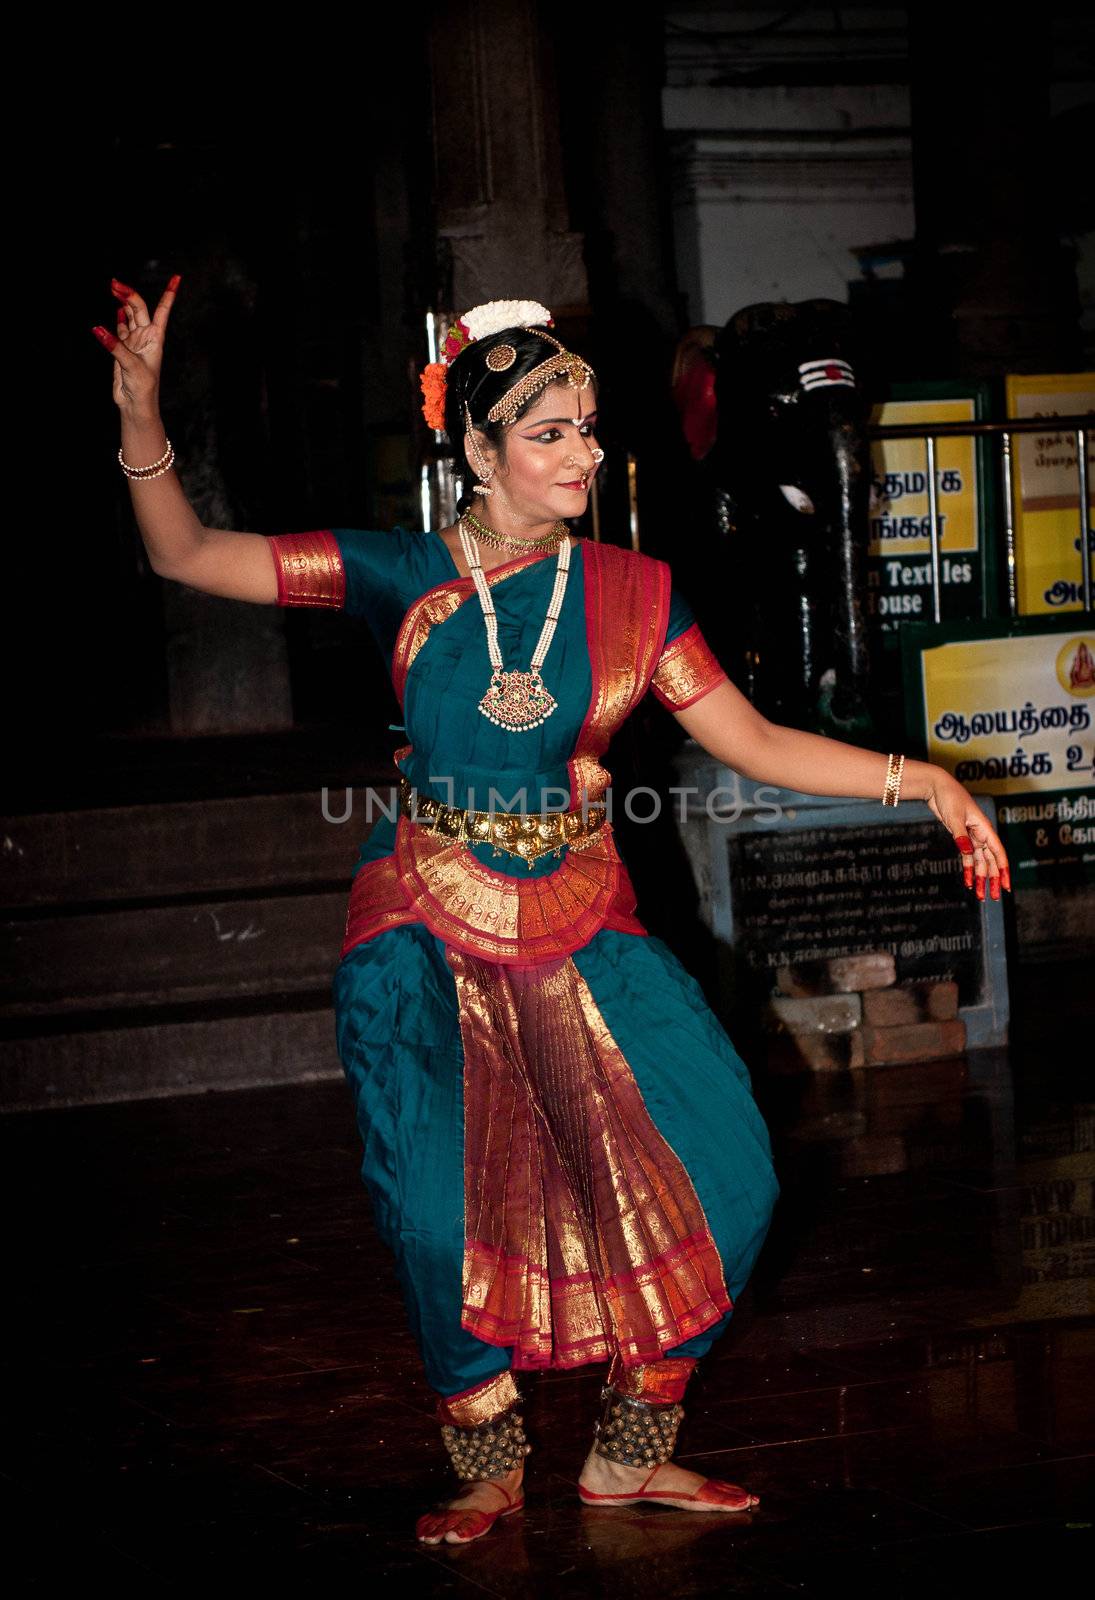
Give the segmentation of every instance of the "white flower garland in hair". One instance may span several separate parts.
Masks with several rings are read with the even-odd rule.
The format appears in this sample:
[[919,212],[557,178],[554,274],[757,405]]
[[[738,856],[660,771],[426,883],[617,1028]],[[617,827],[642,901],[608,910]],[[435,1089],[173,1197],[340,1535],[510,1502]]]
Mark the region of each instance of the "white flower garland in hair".
[[464,313],[460,319],[472,339],[477,341],[510,328],[545,325],[552,321],[551,312],[544,306],[536,302],[520,300],[497,300],[476,307]]

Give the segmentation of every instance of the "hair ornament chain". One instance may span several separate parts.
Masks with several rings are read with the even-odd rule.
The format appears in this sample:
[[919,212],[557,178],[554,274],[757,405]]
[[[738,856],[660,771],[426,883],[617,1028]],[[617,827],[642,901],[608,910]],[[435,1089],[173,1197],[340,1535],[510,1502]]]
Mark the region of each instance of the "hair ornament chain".
[[507,425],[514,422],[523,405],[551,383],[562,381],[577,392],[594,382],[594,371],[584,359],[560,346],[559,353],[539,364],[518,381],[488,411],[486,420]]
[[[526,374],[488,413],[488,421],[512,422],[521,406],[544,386],[562,376],[570,386],[579,390],[593,379],[592,369],[578,357],[566,351],[561,343],[544,329],[554,326],[551,312],[538,302],[523,300],[501,300],[483,303],[462,314],[450,327],[441,348],[440,359],[427,365],[420,375],[420,386],[424,397],[422,411],[428,425],[436,432],[444,432],[447,389],[447,368],[471,344],[517,326],[550,342],[558,353]],[[485,365],[493,373],[505,372],[516,363],[517,353],[511,344],[500,344],[486,354]]]

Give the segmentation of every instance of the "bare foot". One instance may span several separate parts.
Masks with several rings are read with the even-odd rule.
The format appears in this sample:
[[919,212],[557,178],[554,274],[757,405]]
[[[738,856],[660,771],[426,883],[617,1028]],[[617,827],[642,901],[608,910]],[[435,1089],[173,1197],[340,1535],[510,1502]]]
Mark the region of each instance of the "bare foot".
[[418,1541],[432,1545],[442,1542],[466,1543],[485,1534],[499,1516],[523,1506],[523,1467],[519,1467],[502,1477],[469,1481],[458,1494],[418,1519],[416,1530]]
[[759,1497],[739,1485],[708,1478],[670,1462],[654,1468],[628,1466],[611,1460],[591,1449],[579,1478],[580,1487],[596,1495],[622,1496],[616,1503],[629,1504],[629,1497],[641,1495],[641,1499],[701,1511],[748,1511],[759,1505]]

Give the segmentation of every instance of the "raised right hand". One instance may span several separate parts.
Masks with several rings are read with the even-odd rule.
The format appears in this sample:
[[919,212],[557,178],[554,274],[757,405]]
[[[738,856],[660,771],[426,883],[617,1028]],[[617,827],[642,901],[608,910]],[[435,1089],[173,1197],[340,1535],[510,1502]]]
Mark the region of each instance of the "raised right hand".
[[160,298],[154,313],[150,316],[145,301],[137,291],[115,279],[111,280],[112,292],[120,303],[116,335],[99,324],[91,331],[114,357],[113,399],[120,408],[137,416],[147,416],[157,411],[160,374],[168,319],[176,297],[180,276],[174,274]]

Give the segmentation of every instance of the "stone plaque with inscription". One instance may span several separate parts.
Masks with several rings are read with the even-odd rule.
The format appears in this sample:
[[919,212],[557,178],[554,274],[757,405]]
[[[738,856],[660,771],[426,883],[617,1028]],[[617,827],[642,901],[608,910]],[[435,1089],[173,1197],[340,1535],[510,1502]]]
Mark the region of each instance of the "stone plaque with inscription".
[[[715,937],[732,948],[735,963],[760,979],[769,969],[773,985],[778,967],[870,950],[889,950],[895,958],[898,984],[920,979],[948,979],[958,984],[959,1009],[971,1048],[1006,1043],[1009,1013],[1002,902],[980,901],[965,886],[954,842],[924,803],[904,801],[895,808],[872,802],[814,796],[758,784],[726,769],[697,763],[686,775],[691,792],[681,826]],[[990,796],[978,798],[992,821],[996,811]]]

